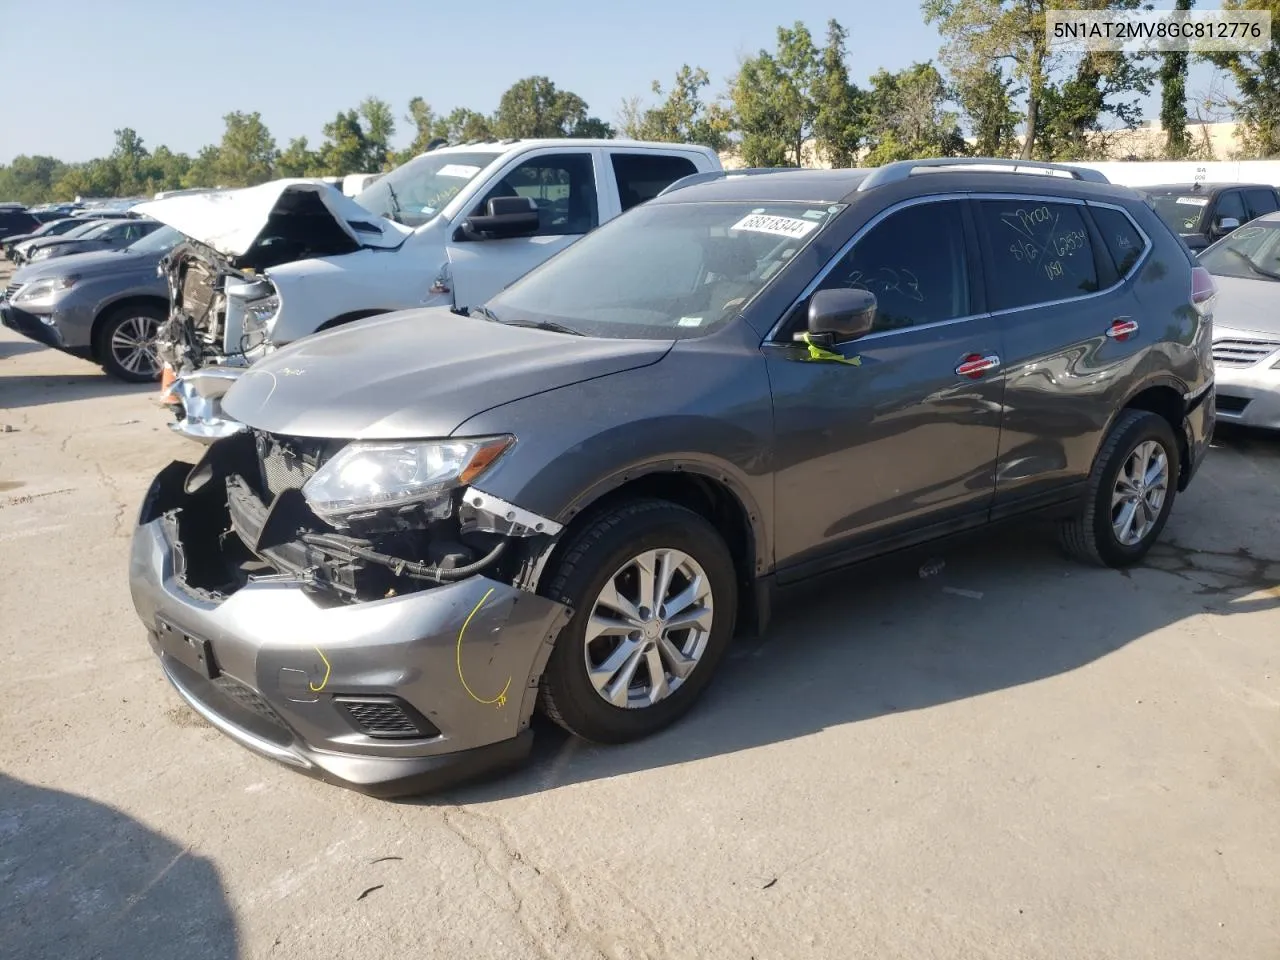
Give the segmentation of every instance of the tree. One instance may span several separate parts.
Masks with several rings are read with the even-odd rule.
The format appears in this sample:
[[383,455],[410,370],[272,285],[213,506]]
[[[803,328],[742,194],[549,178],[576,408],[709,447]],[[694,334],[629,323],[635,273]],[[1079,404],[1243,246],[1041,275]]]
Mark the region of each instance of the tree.
[[1127,129],[1136,126],[1142,116],[1142,105],[1137,95],[1148,92],[1153,70],[1139,64],[1137,60],[1115,51],[1091,51],[1080,58],[1074,74],[1060,83],[1045,85],[1035,155],[1043,159],[1060,160],[1087,160],[1103,158],[1107,153],[1102,121],[1104,115],[1113,116]]
[[400,154],[398,159],[402,163],[424,152],[431,140],[437,136],[436,128],[442,121],[438,118],[430,104],[422,96],[415,96],[409,101],[407,114],[404,119],[414,127],[414,136],[408,147]]
[[465,108],[456,108],[446,117],[436,122],[434,129],[435,137],[443,137],[451,143],[485,140],[490,140],[495,138],[491,121],[481,113]]
[[224,116],[225,129],[214,167],[219,186],[240,187],[257,185],[271,179],[278,154],[274,140],[257,111],[250,113],[234,111]]
[[871,77],[871,88],[868,94],[870,139],[871,151],[866,161],[871,166],[899,160],[961,155],[966,152],[966,145],[959,131],[959,120],[956,112],[946,109],[947,91],[945,81],[931,62],[915,64],[897,73],[881,70]]
[[[1165,153],[1167,158],[1173,160],[1186,158],[1191,148],[1187,128],[1186,82],[1189,58],[1187,51],[1175,51],[1163,54],[1159,74],[1161,86],[1161,105],[1160,120],[1165,136]],[[1194,0],[1176,0],[1175,9],[1184,11],[1192,9]]]
[[816,78],[812,86],[815,108],[813,131],[818,150],[833,167],[849,167],[853,165],[865,134],[865,109],[862,92],[850,81],[845,61],[847,32],[834,18],[827,24],[827,41],[821,53]]
[[309,141],[305,136],[292,139],[276,160],[275,175],[282,178],[293,178],[314,176],[319,164],[317,153],[309,149]]
[[603,121],[588,117],[587,104],[576,94],[558,89],[550,79],[544,76],[534,76],[519,80],[504,92],[493,120],[493,131],[500,137],[532,138],[547,137],[594,136],[599,134]]
[[711,83],[708,74],[700,67],[692,68],[686,64],[681,67],[670,90],[665,93],[659,81],[652,82],[652,92],[659,97],[666,97],[655,107],[643,109],[639,98],[624,102],[621,122],[623,135],[633,139],[700,144],[719,150],[725,146],[730,123],[725,111],[718,104],[705,104],[699,92]]
[[1008,156],[1017,151],[1016,132],[1019,116],[1013,105],[1013,81],[1005,76],[999,64],[960,79],[957,85],[956,95],[974,142],[972,148],[975,155],[990,157]]
[[319,162],[316,175],[339,176],[361,172],[370,172],[363,169],[368,153],[366,138],[357,109],[340,111],[331,122],[325,125],[323,129],[325,140],[319,151]]
[[197,153],[182,181],[182,186],[186,188],[220,186],[219,173],[220,149],[214,145],[206,145]]
[[160,145],[152,153],[148,164],[147,187],[149,193],[164,190],[179,189],[192,164],[191,158],[184,153],[171,151],[167,146]]
[[39,203],[49,198],[56,183],[70,171],[67,165],[52,157],[19,155],[8,167],[0,166],[0,199],[7,201],[16,201],[28,204]]
[[390,142],[395,133],[395,120],[390,104],[378,98],[370,96],[361,103],[358,109],[363,122],[363,130],[365,142],[365,159],[364,166],[360,172],[380,172],[389,168],[391,159]]
[[135,195],[145,188],[145,169],[149,160],[149,156],[141,138],[132,128],[125,127],[114,131],[116,142],[110,158],[116,169],[117,190],[126,195]]
[[792,28],[779,27],[777,31],[777,49],[774,55],[762,50],[754,57],[743,61],[731,92],[731,99],[742,137],[741,149],[744,160],[752,165],[778,166],[789,162],[797,167],[803,164],[805,142],[812,136],[818,108],[813,96],[813,89],[818,73],[818,59],[811,35],[803,23],[797,21]]
[[1228,72],[1235,81],[1237,92],[1227,100],[1242,125],[1241,144],[1246,155],[1258,158],[1280,156],[1280,32],[1280,0],[1223,0],[1223,10],[1271,11],[1272,17],[1272,37],[1268,49],[1261,52],[1228,52],[1207,54],[1207,59]]

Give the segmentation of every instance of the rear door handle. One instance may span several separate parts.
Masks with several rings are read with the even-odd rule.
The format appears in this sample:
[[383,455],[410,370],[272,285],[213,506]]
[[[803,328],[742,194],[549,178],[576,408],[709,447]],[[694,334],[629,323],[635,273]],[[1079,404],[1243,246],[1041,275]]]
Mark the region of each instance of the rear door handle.
[[993,354],[987,355],[974,353],[966,356],[956,368],[956,374],[971,379],[979,379],[987,373],[999,368],[1001,362],[999,357]]
[[1123,342],[1136,335],[1139,330],[1139,324],[1130,317],[1117,317],[1105,332],[1107,337]]

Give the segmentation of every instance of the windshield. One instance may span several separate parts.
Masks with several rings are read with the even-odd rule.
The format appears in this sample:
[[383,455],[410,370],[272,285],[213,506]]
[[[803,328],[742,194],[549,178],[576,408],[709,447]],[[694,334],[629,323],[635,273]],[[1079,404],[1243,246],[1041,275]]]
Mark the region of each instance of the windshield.
[[361,205],[373,213],[412,227],[419,226],[429,221],[483,169],[501,155],[495,152],[459,152],[437,153],[433,152],[418,157],[384,175],[360,192],[355,199]]
[[771,202],[703,202],[641,206],[578,241],[490,301],[487,307],[496,320],[521,324],[551,323],[595,337],[669,339],[701,336],[730,321],[843,207],[839,205]]
[[1195,195],[1187,191],[1149,193],[1145,194],[1149,204],[1157,215],[1173,230],[1178,233],[1189,233],[1196,232],[1204,209],[1208,204],[1208,198]]
[[1267,221],[1253,223],[1234,231],[1230,235],[1202,252],[1197,260],[1211,273],[1220,276],[1280,281],[1280,222]]
[[182,238],[182,234],[173,227],[161,226],[127,247],[128,251],[136,253],[163,253],[173,248]]

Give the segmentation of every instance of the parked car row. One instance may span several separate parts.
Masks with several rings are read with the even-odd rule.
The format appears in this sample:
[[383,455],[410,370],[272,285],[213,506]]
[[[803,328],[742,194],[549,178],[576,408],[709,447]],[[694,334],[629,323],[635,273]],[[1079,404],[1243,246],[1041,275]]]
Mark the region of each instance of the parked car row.
[[[581,738],[614,743],[652,734],[682,717],[708,685],[735,632],[764,630],[778,593],[873,557],[1009,519],[1051,519],[1068,553],[1087,563],[1121,568],[1142,561],[1203,460],[1217,419],[1215,316],[1232,298],[1232,341],[1263,336],[1230,284],[1279,280],[1280,214],[1247,223],[1196,257],[1151,199],[1079,167],[991,160],[911,160],[870,170],[724,171],[698,148],[606,141],[469,144],[432,151],[377,180],[354,200],[315,182],[284,181],[219,196],[179,196],[140,208],[165,226],[150,236],[167,290],[167,319],[146,322],[137,290],[114,302],[126,356],[153,330],[153,357],[174,367],[179,430],[208,444],[198,458],[164,467],[145,496],[129,560],[132,598],[163,672],[190,707],[248,749],[325,780],[383,796],[420,792],[522,760],[535,708]],[[25,276],[0,311],[47,338],[88,327],[88,350],[112,350],[86,272],[53,264]]]

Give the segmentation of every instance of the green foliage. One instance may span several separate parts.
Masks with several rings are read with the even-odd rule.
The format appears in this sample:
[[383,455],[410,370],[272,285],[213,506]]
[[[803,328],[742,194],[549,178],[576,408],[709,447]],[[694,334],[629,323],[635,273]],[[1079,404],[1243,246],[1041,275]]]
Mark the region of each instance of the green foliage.
[[1208,54],[1207,58],[1220,68],[1226,70],[1235,82],[1237,91],[1228,101],[1242,125],[1241,146],[1246,157],[1265,158],[1280,156],[1280,32],[1280,0],[1224,0],[1222,9],[1237,10],[1270,11],[1272,15],[1272,36],[1269,48],[1262,52],[1236,52]]
[[225,187],[242,187],[260,184],[271,179],[278,154],[274,140],[258,112],[246,113],[234,111],[224,116],[225,129],[214,166],[216,184]]
[[[1159,74],[1161,86],[1161,104],[1160,119],[1162,128],[1165,132],[1165,154],[1168,159],[1182,159],[1188,156],[1192,147],[1187,129],[1186,81],[1189,57],[1186,51],[1165,53],[1161,59]],[[1194,0],[1176,0],[1175,9],[1184,11],[1192,8]]]
[[684,64],[678,72],[673,86],[666,93],[656,79],[652,85],[652,92],[659,97],[666,97],[656,106],[642,111],[637,100],[624,109],[623,134],[629,138],[665,142],[700,144],[719,150],[726,145],[730,123],[724,107],[703,102],[701,91],[711,83],[706,70]]
[[1015,133],[1020,117],[1013,105],[1015,92],[1012,79],[1005,76],[998,64],[959,79],[956,88],[956,97],[973,138],[972,151],[976,156],[995,157],[1011,157],[1019,149]]
[[866,106],[864,94],[850,81],[845,61],[847,32],[834,18],[828,21],[827,41],[821,52],[816,75],[811,86],[815,109],[813,131],[818,150],[833,167],[852,167],[866,134]]
[[308,140],[305,136],[291,139],[286,149],[277,157],[275,172],[277,178],[296,178],[313,176],[319,165],[319,158],[316,152],[310,150]]
[[869,140],[870,151],[865,160],[865,165],[877,165],[898,160],[962,155],[968,151],[960,132],[958,115],[947,107],[948,98],[946,85],[941,75],[931,62],[915,64],[894,74],[882,69],[872,77],[867,99],[871,134]]
[[390,104],[376,97],[368,97],[360,104],[359,113],[362,120],[365,145],[364,165],[360,170],[346,172],[381,172],[390,168],[392,159],[390,142],[395,133],[396,126],[394,116]]
[[814,88],[819,75],[818,54],[808,29],[799,21],[790,28],[779,27],[777,31],[777,50],[772,54],[764,50],[743,62],[731,90],[730,97],[741,136],[740,150],[744,160],[750,166],[803,165],[804,144],[813,134],[818,111]]
[[587,103],[576,94],[560,89],[546,76],[533,76],[519,80],[503,93],[492,123],[493,133],[500,138],[536,138],[612,136],[612,130],[600,120],[588,116]]

